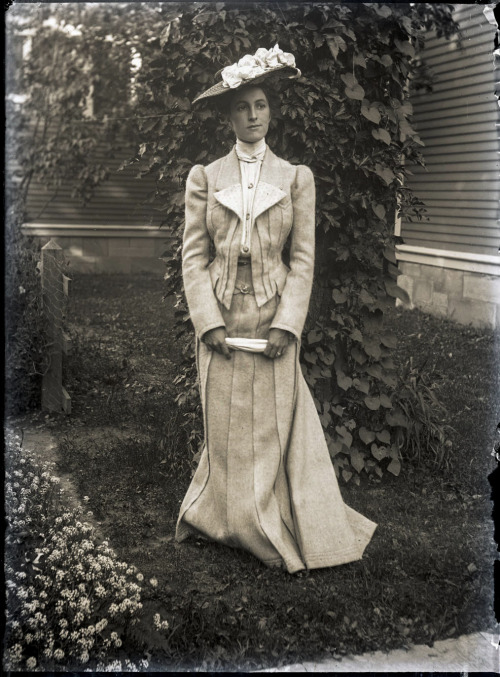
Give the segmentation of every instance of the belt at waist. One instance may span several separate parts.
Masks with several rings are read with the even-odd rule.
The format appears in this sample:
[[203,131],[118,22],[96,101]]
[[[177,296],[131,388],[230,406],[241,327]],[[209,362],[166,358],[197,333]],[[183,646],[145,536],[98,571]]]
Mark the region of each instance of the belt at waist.
[[244,257],[246,258],[241,257],[239,259],[238,257],[237,265],[240,266],[245,266],[250,265],[251,261],[251,258],[249,257]]

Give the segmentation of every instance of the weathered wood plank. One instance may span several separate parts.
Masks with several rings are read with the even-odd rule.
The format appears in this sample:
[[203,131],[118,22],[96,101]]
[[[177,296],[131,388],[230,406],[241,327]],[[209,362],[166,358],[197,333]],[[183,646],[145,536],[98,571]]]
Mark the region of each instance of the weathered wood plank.
[[72,340],[70,336],[65,332],[63,332],[62,335],[62,349],[63,353],[67,356],[71,354],[72,348]]
[[71,398],[68,393],[64,387],[61,387],[62,391],[61,395],[62,405],[63,410],[68,416],[71,412]]

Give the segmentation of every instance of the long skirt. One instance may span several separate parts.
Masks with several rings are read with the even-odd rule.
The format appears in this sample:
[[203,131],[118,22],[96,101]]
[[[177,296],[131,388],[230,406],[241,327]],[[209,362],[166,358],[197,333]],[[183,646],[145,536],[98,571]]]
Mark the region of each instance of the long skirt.
[[[242,548],[252,553],[268,566],[283,566],[291,573],[305,569],[333,566],[360,559],[377,525],[343,503],[315,404],[299,367],[297,342],[290,343],[283,356],[272,360],[258,353],[232,351],[230,361],[197,341],[197,359],[205,427],[205,440],[199,464],[181,507],[176,532],[176,540],[181,541],[191,534],[202,535],[231,547]],[[221,306],[229,337],[266,338],[280,300],[277,296],[258,308],[253,293],[241,293],[237,289],[229,311]],[[250,265],[238,268],[237,288],[241,284],[251,285]]]

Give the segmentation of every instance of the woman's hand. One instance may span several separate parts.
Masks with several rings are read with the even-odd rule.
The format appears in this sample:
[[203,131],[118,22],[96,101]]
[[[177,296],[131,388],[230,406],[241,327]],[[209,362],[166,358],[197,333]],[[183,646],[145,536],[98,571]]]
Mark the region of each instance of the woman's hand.
[[266,348],[263,354],[264,355],[272,359],[283,356],[285,353],[290,341],[291,333],[285,330],[273,328],[269,331],[268,342]]
[[206,332],[202,339],[209,349],[214,351],[222,355],[227,359],[231,359],[230,351],[225,341],[227,334],[225,327],[217,327]]

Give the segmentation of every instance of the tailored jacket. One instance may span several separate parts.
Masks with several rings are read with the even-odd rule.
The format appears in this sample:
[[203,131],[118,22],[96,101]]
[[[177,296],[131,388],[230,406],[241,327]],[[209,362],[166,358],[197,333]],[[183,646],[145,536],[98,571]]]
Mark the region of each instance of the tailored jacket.
[[[300,339],[307,313],[313,280],[315,237],[315,189],[313,175],[309,168],[303,165],[295,166],[278,157],[267,147],[262,165],[253,206],[254,225],[251,236],[251,263],[252,281],[256,302],[259,308],[277,294],[280,299],[271,328],[280,328],[290,332]],[[239,162],[234,148],[230,153],[207,166],[195,165],[191,170],[187,180],[185,204],[185,228],[183,242],[183,281],[191,317],[198,339],[211,329],[225,325],[219,303],[229,310],[234,291],[237,274],[237,262],[240,251],[244,214]],[[282,251],[289,234],[291,239],[289,268],[282,260]],[[215,244],[215,258],[210,262],[210,240]]]

